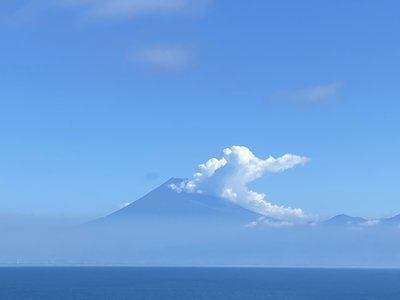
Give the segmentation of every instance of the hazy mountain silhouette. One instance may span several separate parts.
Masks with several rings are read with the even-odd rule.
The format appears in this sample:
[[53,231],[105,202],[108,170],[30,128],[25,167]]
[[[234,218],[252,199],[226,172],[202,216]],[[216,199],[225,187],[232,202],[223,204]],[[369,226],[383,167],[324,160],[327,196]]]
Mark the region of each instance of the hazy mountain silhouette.
[[116,224],[120,223],[124,224],[141,222],[152,223],[174,223],[178,222],[195,223],[200,223],[205,222],[209,223],[240,224],[244,225],[257,219],[263,215],[251,211],[222,198],[195,193],[177,192],[169,187],[172,184],[177,184],[184,179],[172,178],[157,188],[125,207],[107,216],[96,221],[97,224]]
[[393,217],[380,219],[380,223],[387,225],[400,225],[400,214],[394,216]]
[[[90,224],[107,225],[122,225],[126,226],[130,224],[140,226],[140,224],[166,225],[177,224],[185,224],[189,226],[194,224],[245,225],[257,220],[261,217],[275,222],[276,220],[251,211],[225,199],[218,197],[195,193],[178,192],[170,188],[170,184],[178,184],[184,180],[179,178],[172,178],[144,196],[125,207],[109,215],[94,221]],[[327,220],[317,223],[317,226],[344,227],[348,226],[387,225],[400,225],[400,214],[393,217],[371,220],[361,217],[356,217],[343,214],[339,214]]]
[[179,183],[183,179],[171,179],[131,204],[109,215],[84,225],[62,230],[50,224],[36,229],[29,224],[17,233],[7,229],[0,231],[3,241],[0,262],[7,263],[22,259],[26,264],[93,265],[120,265],[143,266],[159,265],[168,266],[253,265],[288,266],[400,266],[398,251],[400,244],[398,237],[400,221],[400,215],[380,220],[373,220],[345,215],[338,215],[326,221],[315,223],[294,223],[290,226],[274,226],[274,220],[251,211],[222,198],[192,193],[178,193],[168,186]]
[[352,226],[356,225],[360,225],[367,222],[368,220],[361,217],[355,217],[344,214],[339,214],[341,215],[337,215],[327,220],[322,222],[322,225],[335,226],[352,225]]
[[391,226],[396,226],[400,225],[400,214],[388,218],[368,219],[360,217],[355,217],[344,214],[340,214],[333,217],[327,220],[321,222],[318,224],[325,226],[334,226],[338,227],[355,226],[362,226],[366,227],[371,226],[375,227],[384,225]]

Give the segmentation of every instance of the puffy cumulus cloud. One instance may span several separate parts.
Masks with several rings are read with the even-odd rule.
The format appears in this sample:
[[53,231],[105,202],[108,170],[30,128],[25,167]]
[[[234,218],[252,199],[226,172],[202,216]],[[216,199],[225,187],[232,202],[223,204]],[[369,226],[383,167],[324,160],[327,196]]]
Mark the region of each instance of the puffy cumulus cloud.
[[301,208],[294,208],[277,205],[272,203],[267,200],[265,194],[248,189],[248,184],[261,177],[266,173],[276,173],[285,171],[299,165],[304,165],[308,160],[308,158],[291,154],[286,154],[277,158],[270,156],[265,159],[261,159],[255,156],[247,147],[241,146],[233,146],[223,151],[223,157],[219,159],[213,158],[198,166],[198,170],[190,179],[183,181],[179,184],[173,184],[169,187],[178,192],[199,193],[212,195],[224,198],[248,209],[269,217],[284,220],[303,218],[306,216]]

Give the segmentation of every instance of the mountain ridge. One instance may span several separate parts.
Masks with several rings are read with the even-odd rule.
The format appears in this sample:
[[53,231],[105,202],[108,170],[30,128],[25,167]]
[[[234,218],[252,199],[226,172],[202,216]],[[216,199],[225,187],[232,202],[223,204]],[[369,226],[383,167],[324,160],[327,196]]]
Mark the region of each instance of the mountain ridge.
[[170,188],[170,184],[176,184],[185,179],[172,178],[167,181],[137,200],[131,203],[127,206],[100,219],[96,222],[109,223],[128,223],[137,221],[158,222],[165,222],[170,223],[174,222],[195,221],[195,222],[240,223],[244,225],[263,216],[222,198],[196,193],[177,192]]
[[[186,179],[173,177],[140,198],[125,207],[92,222],[96,224],[140,224],[144,223],[159,224],[167,224],[178,223],[183,224],[191,222],[207,224],[206,223],[222,225],[225,224],[246,225],[254,222],[260,219],[268,219],[273,223],[279,221],[271,217],[266,216],[250,210],[225,199],[208,195],[196,193],[178,192],[169,187],[173,184],[178,184]],[[330,218],[314,223],[309,223],[327,227],[362,227],[384,225],[393,226],[400,225],[400,214],[387,218],[371,219],[343,214],[339,214]],[[263,222],[263,224],[268,224],[268,222]]]
[[325,226],[368,226],[387,225],[391,225],[395,226],[400,225],[400,214],[396,214],[395,216],[383,218],[368,219],[361,217],[356,217],[345,214],[340,214],[332,217],[319,223]]

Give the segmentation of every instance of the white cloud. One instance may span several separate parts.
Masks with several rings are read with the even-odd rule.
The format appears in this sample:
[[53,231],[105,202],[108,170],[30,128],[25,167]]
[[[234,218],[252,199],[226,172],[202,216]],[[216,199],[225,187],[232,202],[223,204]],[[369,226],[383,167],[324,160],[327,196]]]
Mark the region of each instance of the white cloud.
[[278,102],[283,102],[297,104],[321,104],[330,102],[336,100],[341,95],[339,95],[343,85],[341,82],[333,82],[325,84],[312,86],[304,89],[289,91],[278,92],[271,97],[272,100]]
[[132,203],[126,202],[122,203],[119,205],[119,209],[120,207],[121,209],[126,207],[130,205]]
[[133,62],[141,63],[149,66],[158,70],[171,71],[181,71],[186,69],[193,63],[194,59],[194,51],[190,47],[177,45],[158,45],[142,49],[134,53],[130,58]]
[[261,159],[255,156],[247,147],[239,146],[234,146],[224,150],[222,159],[212,158],[203,164],[198,166],[198,170],[191,179],[169,186],[177,192],[202,193],[212,195],[224,198],[246,208],[259,213],[265,216],[281,219],[289,219],[304,218],[306,214],[299,208],[292,208],[273,204],[267,200],[265,194],[256,192],[248,188],[248,184],[261,177],[266,173],[276,173],[285,171],[299,165],[303,165],[309,160],[305,157],[290,154],[286,154],[277,158],[270,156],[265,159]]
[[377,225],[380,223],[380,220],[369,220],[365,222],[360,224],[362,226],[369,227]]
[[137,15],[144,14],[183,13],[200,12],[204,10],[208,2],[207,0],[62,0],[61,4],[81,8],[84,15],[91,18],[102,19],[129,18]]
[[35,20],[44,19],[46,15],[52,15],[53,12],[59,10],[69,10],[79,15],[84,19],[89,20],[120,20],[129,19],[141,15],[179,14],[188,15],[202,15],[206,10],[211,0],[45,0],[41,1],[35,0],[25,0],[12,2],[7,6],[3,13],[0,10],[0,23],[4,22],[12,24],[17,24],[29,22]]
[[257,220],[249,223],[244,226],[248,228],[264,227],[283,228],[285,228],[293,226],[294,224],[293,222],[284,220],[274,220],[267,217],[262,217]]

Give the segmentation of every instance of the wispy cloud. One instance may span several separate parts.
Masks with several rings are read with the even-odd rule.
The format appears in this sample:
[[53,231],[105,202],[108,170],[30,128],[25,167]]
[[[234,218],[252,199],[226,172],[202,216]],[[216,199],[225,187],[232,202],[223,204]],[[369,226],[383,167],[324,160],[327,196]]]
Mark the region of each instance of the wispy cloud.
[[249,228],[260,227],[267,227],[280,228],[284,228],[289,227],[295,225],[293,222],[284,220],[277,220],[266,217],[261,217],[254,221],[249,223],[244,226]]
[[143,64],[149,67],[157,70],[166,71],[182,71],[186,69],[191,66],[194,61],[195,54],[192,48],[187,46],[173,45],[157,45],[145,48],[144,48],[131,54],[129,58],[132,62]]
[[208,0],[62,0],[61,4],[65,6],[76,7],[81,9],[82,14],[86,17],[100,19],[130,18],[131,17],[142,14],[146,14],[185,13],[198,13],[203,11],[208,4]]
[[5,25],[17,26],[22,25],[31,25],[42,19],[41,16],[48,14],[51,10],[53,2],[49,1],[14,1],[16,2],[11,1],[4,8],[2,2],[0,5],[0,24]]
[[167,14],[202,15],[206,10],[211,0],[45,0],[41,1],[33,0],[24,0],[7,3],[3,12],[1,3],[0,5],[0,23],[20,24],[35,21],[42,19],[47,15],[47,17],[52,16],[56,11],[71,10],[83,19],[94,20],[125,20],[140,15]]
[[[109,21],[129,19],[139,15],[168,14],[197,14],[205,12],[211,0],[45,0],[41,1],[29,0],[24,0],[20,2],[13,4],[8,10],[4,18],[6,23],[13,24],[27,24],[48,17],[57,16],[56,12],[67,11],[84,19]],[[128,55],[129,61],[149,68],[158,71],[182,71],[192,66],[195,60],[195,52],[193,47],[180,44],[153,44],[152,46],[139,48]]]
[[120,210],[121,209],[124,208],[130,205],[132,203],[126,202],[122,203],[119,205]]
[[307,87],[307,88],[289,91],[283,91],[273,94],[270,98],[271,101],[276,102],[287,103],[301,105],[313,105],[324,104],[329,103],[336,100],[340,98],[340,93],[343,86],[343,82],[333,82],[324,84]]

